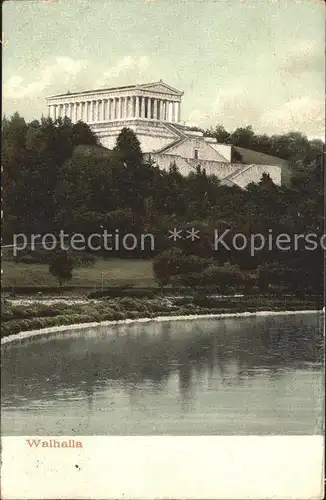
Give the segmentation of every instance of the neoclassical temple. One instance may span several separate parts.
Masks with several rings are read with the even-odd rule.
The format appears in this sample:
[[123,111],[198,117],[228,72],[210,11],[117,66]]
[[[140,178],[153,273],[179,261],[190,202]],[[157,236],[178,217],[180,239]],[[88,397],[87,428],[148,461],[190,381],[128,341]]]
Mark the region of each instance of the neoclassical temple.
[[48,98],[49,115],[54,119],[61,117],[67,116],[74,122],[81,120],[90,123],[94,123],[133,118],[168,121],[169,122],[180,122],[180,107],[182,93],[160,82],[157,84],[152,84],[133,86],[129,86],[100,90],[87,91],[78,93],[70,93],[54,96]]
[[187,175],[201,165],[207,173],[216,175],[222,183],[230,186],[236,185],[244,189],[249,182],[259,182],[263,173],[268,173],[276,184],[281,184],[282,167],[287,163],[277,158],[234,147],[233,145],[218,144],[215,139],[206,137],[200,132],[194,131],[181,122],[181,108],[183,93],[161,81],[138,85],[132,85],[79,92],[68,92],[47,98],[49,116],[55,119],[66,116],[74,123],[80,120],[88,124],[105,148],[112,149],[122,128],[127,127],[135,132],[141,144],[143,152],[148,156],[161,168],[167,170],[171,164],[176,164],[182,174]]

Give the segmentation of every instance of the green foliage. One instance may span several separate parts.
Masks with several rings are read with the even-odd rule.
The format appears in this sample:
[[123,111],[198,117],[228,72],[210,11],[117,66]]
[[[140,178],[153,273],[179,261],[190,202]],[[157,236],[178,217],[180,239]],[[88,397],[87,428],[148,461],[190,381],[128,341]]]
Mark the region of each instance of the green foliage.
[[72,280],[72,273],[74,265],[74,261],[72,257],[67,252],[63,251],[59,251],[55,253],[52,259],[49,267],[49,271],[53,276],[57,278],[60,286],[62,286],[64,282]]
[[117,138],[116,143],[114,150],[122,162],[126,163],[127,167],[132,168],[136,168],[142,165],[143,161],[143,155],[141,150],[140,143],[135,133],[131,129],[127,128],[123,128]]
[[176,306],[171,309],[164,301],[157,299],[138,300],[114,299],[94,303],[69,305],[63,303],[47,306],[40,304],[35,304],[29,308],[13,306],[9,303],[2,303],[1,308],[2,323],[1,336],[3,337],[25,331],[36,330],[49,327],[93,322],[143,318],[169,314],[170,315],[207,314],[217,314],[249,311],[272,310],[320,309],[323,305],[321,298],[312,298],[300,299],[293,297],[282,298],[261,296],[261,295],[238,299],[230,297],[224,299],[211,297],[204,294],[198,294],[192,299],[185,298],[174,300]]
[[212,265],[208,267],[203,271],[202,276],[202,280],[205,285],[216,286],[222,292],[226,292],[230,288],[237,289],[241,283],[242,279],[242,275],[238,266],[226,263],[222,266]]
[[[208,176],[201,165],[187,177],[183,177],[174,165],[166,172],[161,171],[149,161],[145,161],[138,139],[132,130],[125,128],[120,133],[113,152],[98,146],[96,138],[87,125],[81,122],[74,125],[67,118],[54,121],[48,118],[28,123],[16,113],[9,119],[5,118],[2,123],[3,149],[3,206],[5,214],[3,226],[3,242],[10,244],[14,233],[34,234],[57,233],[62,229],[69,233],[80,232],[86,236],[106,230],[110,233],[119,230],[120,236],[130,232],[138,238],[147,231],[155,236],[155,250],[137,248],[132,252],[116,249],[102,252],[111,256],[142,258],[155,258],[154,270],[157,281],[162,286],[178,281],[180,285],[193,286],[197,283],[223,281],[223,275],[216,270],[205,271],[208,266],[220,267],[229,262],[239,267],[243,275],[249,276],[264,262],[274,262],[292,272],[274,273],[274,279],[261,276],[259,282],[262,287],[276,286],[277,281],[295,292],[321,289],[323,258],[322,251],[282,252],[276,248],[263,250],[253,258],[246,248],[242,251],[214,250],[213,245],[214,228],[230,227],[229,241],[235,233],[261,233],[267,240],[269,232],[290,234],[308,232],[322,234],[324,227],[324,188],[323,141],[311,140],[297,132],[271,136],[256,134],[250,126],[238,128],[231,133],[220,126],[203,133],[216,138],[218,142],[233,144],[232,161],[241,161],[242,148],[248,148],[261,153],[277,156],[288,161],[289,169],[281,174],[288,181],[282,186],[275,186],[270,178],[264,174],[259,183],[249,185],[247,190],[222,186],[214,176]],[[171,249],[171,241],[166,237],[168,231],[176,228],[185,229],[200,229],[200,240],[194,241],[184,238],[178,242],[178,248]],[[229,272],[229,278],[238,283],[236,276]],[[32,263],[32,257],[24,256],[25,262]],[[75,265],[92,264],[80,261]],[[291,276],[296,268],[297,278]],[[236,286],[245,287],[243,281]]]

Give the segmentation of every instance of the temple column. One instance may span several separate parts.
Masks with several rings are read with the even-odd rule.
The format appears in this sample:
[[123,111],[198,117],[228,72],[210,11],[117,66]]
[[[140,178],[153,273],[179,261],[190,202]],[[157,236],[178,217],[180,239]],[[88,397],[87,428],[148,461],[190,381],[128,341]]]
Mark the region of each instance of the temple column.
[[124,118],[126,119],[128,116],[128,100],[127,95],[124,99]]
[[119,104],[119,118],[122,119],[123,117],[124,105],[124,101],[122,97],[120,97],[119,102],[120,106]]
[[163,100],[159,100],[159,119],[162,120],[163,120]]
[[98,120],[98,100],[95,100],[95,112],[94,121],[97,122]]
[[122,116],[122,100],[120,96],[118,99],[118,106],[117,119],[120,120],[121,120]]
[[144,97],[141,97],[140,115],[142,119],[143,118],[145,117],[145,101]]
[[119,119],[120,106],[120,102],[119,98],[116,98],[115,114],[115,119]]
[[108,99],[106,99],[105,110],[105,120],[107,121],[109,118],[109,104],[110,100]]
[[115,118],[115,112],[116,100],[117,99],[113,98],[111,103],[112,109],[111,107],[112,119],[113,121]]
[[147,107],[147,118],[150,119],[151,119],[151,106],[152,100],[149,96],[148,98]]
[[178,123],[182,122],[181,121],[181,104],[179,101],[178,106]]
[[130,97],[127,98],[127,107],[128,111],[127,112],[128,118],[131,118],[133,114],[132,109],[133,99],[134,98],[130,96]]
[[107,120],[110,120],[111,118],[111,99],[108,99],[107,102]]
[[104,120],[104,101],[103,98],[100,102],[100,113],[99,120],[102,121]]
[[132,96],[129,97],[129,102],[128,109],[129,109],[128,113],[128,117],[131,118],[133,117],[134,101],[134,97]]
[[49,118],[53,119],[51,118],[53,118],[52,114],[53,116],[53,108],[52,110],[53,106],[51,105],[49,105],[48,108],[48,114]]
[[120,98],[116,98],[116,116],[115,114],[116,119],[119,119],[120,117]]
[[132,97],[127,96],[129,97],[125,98],[127,99],[127,117],[128,119],[131,115],[132,116],[131,110],[132,104]]
[[140,97],[136,96],[135,111],[135,117],[138,118],[139,118],[139,98]]
[[92,101],[88,101],[88,108],[87,112],[88,122],[91,122],[92,120]]
[[110,99],[109,102],[109,119],[112,120],[114,119],[114,99]]
[[154,104],[153,117],[156,121],[158,117],[158,100],[156,99],[154,99]]
[[116,100],[114,97],[112,100],[112,119],[113,121],[116,117]]

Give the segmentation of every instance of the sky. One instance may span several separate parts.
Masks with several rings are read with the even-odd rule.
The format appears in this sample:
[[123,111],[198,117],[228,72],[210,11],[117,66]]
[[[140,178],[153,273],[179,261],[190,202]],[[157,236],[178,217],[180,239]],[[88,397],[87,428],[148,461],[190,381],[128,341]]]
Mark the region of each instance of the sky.
[[3,55],[3,113],[10,117],[16,110],[27,120],[39,119],[47,110],[45,98],[54,94],[123,85],[146,83],[162,80],[171,86],[184,92],[181,114],[182,121],[205,128],[223,125],[229,132],[240,126],[251,125],[256,133],[278,134],[297,130],[312,138],[325,138],[325,5],[323,0],[9,0],[2,3],[3,25],[2,41]]

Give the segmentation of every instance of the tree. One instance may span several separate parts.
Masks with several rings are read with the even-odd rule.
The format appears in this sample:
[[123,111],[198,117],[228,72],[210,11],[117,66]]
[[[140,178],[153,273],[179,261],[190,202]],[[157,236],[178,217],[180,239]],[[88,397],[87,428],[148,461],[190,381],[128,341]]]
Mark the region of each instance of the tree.
[[153,262],[153,272],[155,277],[158,282],[162,287],[166,285],[171,282],[171,277],[180,274],[180,270],[179,263],[182,256],[182,251],[178,248],[172,248],[163,252],[156,257]]
[[208,267],[203,271],[202,276],[202,280],[203,284],[210,286],[217,286],[219,290],[223,293],[229,288],[234,288],[240,285],[242,280],[242,276],[238,266],[233,265],[229,263],[227,263],[222,266],[212,265]]
[[251,149],[254,139],[255,135],[251,126],[247,126],[245,127],[240,127],[234,130],[231,135],[229,141],[232,144],[239,147]]
[[116,145],[113,150],[117,153],[119,158],[130,168],[136,168],[140,166],[143,162],[143,154],[141,149],[139,140],[133,130],[125,127],[121,131],[119,135],[116,140]]
[[97,137],[86,123],[79,121],[73,125],[72,132],[72,141],[74,146],[81,145],[87,145],[94,146],[98,145],[98,141]]
[[56,252],[52,259],[49,267],[49,271],[54,277],[58,279],[59,284],[61,287],[63,283],[72,279],[72,273],[74,265],[74,262],[71,256],[65,251]]

